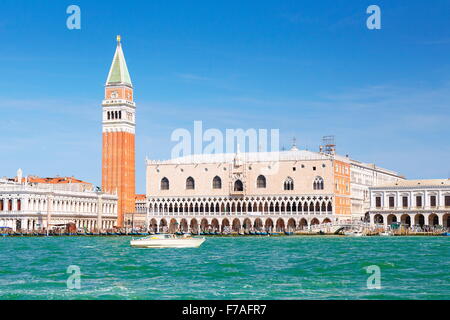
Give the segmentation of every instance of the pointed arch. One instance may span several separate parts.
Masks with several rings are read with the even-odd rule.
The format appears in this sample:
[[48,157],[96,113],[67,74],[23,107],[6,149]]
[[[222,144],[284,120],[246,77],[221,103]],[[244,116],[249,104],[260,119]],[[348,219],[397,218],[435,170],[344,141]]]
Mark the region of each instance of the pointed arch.
[[165,177],[164,176],[161,180],[160,185],[160,189],[163,190],[169,190],[169,180]]
[[189,190],[194,190],[195,188],[195,181],[192,177],[188,177],[186,180],[186,189]]
[[259,175],[257,179],[257,188],[266,188],[266,180],[265,176],[261,175]]
[[222,187],[222,181],[220,177],[219,176],[215,176],[213,179],[213,189],[221,189]]
[[291,177],[287,177],[284,183],[284,190],[285,190],[289,191],[294,190],[294,181]]
[[313,185],[313,189],[316,190],[323,190],[324,188],[324,179],[322,177],[318,176],[314,179]]
[[241,180],[236,180],[234,184],[234,191],[239,191],[237,192],[243,191],[243,184]]

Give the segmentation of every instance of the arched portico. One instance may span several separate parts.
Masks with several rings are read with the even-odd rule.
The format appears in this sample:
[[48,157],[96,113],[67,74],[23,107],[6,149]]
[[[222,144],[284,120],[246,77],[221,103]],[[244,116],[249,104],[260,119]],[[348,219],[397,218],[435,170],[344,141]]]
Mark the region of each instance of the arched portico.
[[444,214],[442,218],[442,223],[445,228],[450,228],[450,214],[446,213],[448,214]]
[[439,216],[438,215],[433,213],[428,216],[428,224],[431,226],[435,226],[440,225],[439,218]]
[[401,217],[401,223],[407,225],[407,226],[411,226],[411,218],[409,214],[403,214]]
[[291,218],[288,221],[287,226],[287,230],[291,232],[295,230],[296,230],[296,224],[295,219]]
[[161,219],[159,224],[159,228],[158,232],[166,232],[167,227],[167,223],[166,219]]
[[425,223],[425,218],[423,214],[416,214],[414,218],[414,224],[416,225],[418,225],[422,228]]
[[181,218],[180,225],[180,231],[184,233],[188,233],[189,231],[188,223],[186,219],[184,217],[182,220]]
[[221,230],[223,232],[229,232],[231,231],[230,224],[229,220],[226,218],[225,217],[222,221]]
[[149,231],[152,232],[157,232],[158,224],[156,219],[154,218],[152,218],[149,223]]
[[267,232],[271,232],[273,230],[274,224],[272,219],[271,218],[267,218],[265,222],[265,228]]
[[306,219],[304,218],[302,218],[299,223],[300,229],[306,229],[308,227],[308,223]]
[[197,219],[193,218],[192,220],[191,218],[190,225],[190,232],[194,234],[198,234],[199,232],[198,227],[198,223]]
[[377,214],[374,216],[374,220],[375,224],[383,224],[384,222],[384,218],[381,214]]
[[258,231],[262,231],[264,226],[262,220],[260,218],[256,218],[258,219],[255,219],[254,225],[254,229]]
[[173,217],[170,221],[169,228],[168,232],[170,233],[174,233],[178,231],[178,225],[179,225],[177,220],[174,218]]
[[208,232],[209,230],[209,224],[207,219],[205,218],[204,217],[201,221],[200,226],[200,231],[203,232]]
[[233,219],[232,226],[232,231],[235,232],[239,232],[241,228],[241,223],[239,219],[238,218],[234,218],[236,219]]
[[387,224],[390,225],[393,223],[397,222],[397,218],[396,215],[392,214],[389,214],[387,217]]
[[250,219],[248,218],[246,218],[245,220],[244,218],[243,227],[246,231],[247,230],[251,229],[252,225],[252,223]]
[[215,232],[219,231],[220,229],[219,223],[218,219],[214,218],[215,219],[212,219],[211,223],[212,231]]
[[283,219],[281,218],[279,218],[276,223],[276,231],[279,232],[284,232],[285,230],[285,223]]

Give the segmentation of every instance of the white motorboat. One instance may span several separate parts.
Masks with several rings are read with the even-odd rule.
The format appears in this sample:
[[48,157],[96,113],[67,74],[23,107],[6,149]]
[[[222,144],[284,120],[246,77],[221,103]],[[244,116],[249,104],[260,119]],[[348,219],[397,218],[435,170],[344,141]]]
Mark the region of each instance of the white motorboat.
[[346,236],[359,237],[364,236],[366,235],[362,232],[357,230],[354,230],[350,231],[344,232],[344,235]]
[[185,234],[181,236],[177,236],[173,234],[157,234],[139,239],[133,239],[129,242],[132,247],[143,248],[196,248],[200,246],[205,240],[205,238],[199,238],[193,237],[189,234]]

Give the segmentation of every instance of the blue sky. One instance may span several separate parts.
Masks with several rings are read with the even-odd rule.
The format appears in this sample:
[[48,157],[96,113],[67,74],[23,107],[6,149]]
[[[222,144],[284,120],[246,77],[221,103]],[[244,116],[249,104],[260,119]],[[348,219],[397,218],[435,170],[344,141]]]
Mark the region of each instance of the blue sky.
[[[289,147],[294,135],[300,147],[316,151],[323,135],[335,134],[340,154],[398,171],[410,178],[448,178],[450,174],[450,59],[450,1],[387,1],[340,0],[300,1],[70,1],[37,1],[3,0],[0,9],[1,68],[0,97],[2,149],[0,161],[1,176],[13,176],[20,166],[25,173],[43,176],[70,175],[101,185],[101,106],[104,85],[114,52],[116,34],[122,34],[124,52],[134,85],[137,108],[137,192],[145,192],[145,158],[169,159],[172,146],[169,135],[177,128],[193,129],[193,120],[202,120],[204,128],[280,128],[282,146]],[[366,29],[366,8],[372,4],[380,5],[382,13],[382,30]],[[81,7],[81,30],[68,30],[66,9],[71,3]]]

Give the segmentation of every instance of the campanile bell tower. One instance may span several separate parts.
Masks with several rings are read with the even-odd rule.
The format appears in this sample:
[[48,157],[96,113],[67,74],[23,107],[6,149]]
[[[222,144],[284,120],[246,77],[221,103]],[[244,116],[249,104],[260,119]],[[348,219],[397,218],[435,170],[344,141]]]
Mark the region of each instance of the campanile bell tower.
[[121,40],[120,36],[117,36],[117,46],[105,87],[105,98],[102,103],[103,111],[103,120],[102,124],[103,138],[102,161],[102,191],[112,193],[117,192],[119,198],[118,203],[118,216],[117,227],[123,227],[124,217],[125,213],[135,212],[135,104],[133,100],[133,87],[122,49]]

